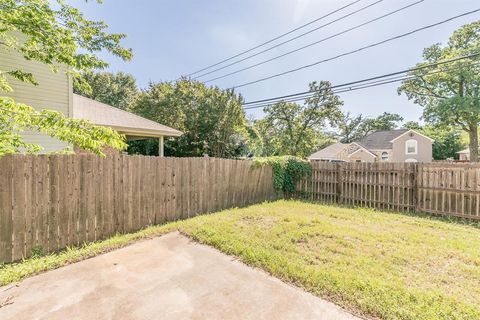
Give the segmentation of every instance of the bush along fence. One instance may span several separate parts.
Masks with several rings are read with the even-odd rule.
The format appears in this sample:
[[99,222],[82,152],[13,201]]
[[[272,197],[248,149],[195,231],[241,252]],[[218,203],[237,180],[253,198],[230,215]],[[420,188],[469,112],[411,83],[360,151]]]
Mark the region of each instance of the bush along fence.
[[149,225],[191,217],[199,214],[276,199],[278,196],[274,189],[271,165],[255,166],[252,161],[229,160],[212,158],[168,158],[120,155],[103,158],[92,155],[46,155],[34,156],[14,155],[0,157],[0,263],[14,261],[30,256],[34,252],[52,252],[67,247],[103,239],[115,234],[135,231]]
[[420,212],[466,218],[480,221],[480,164],[448,164],[384,163],[331,163],[312,161],[312,175],[305,176],[297,185],[296,197],[323,202],[335,203],[350,206],[372,207],[387,210],[415,212]]

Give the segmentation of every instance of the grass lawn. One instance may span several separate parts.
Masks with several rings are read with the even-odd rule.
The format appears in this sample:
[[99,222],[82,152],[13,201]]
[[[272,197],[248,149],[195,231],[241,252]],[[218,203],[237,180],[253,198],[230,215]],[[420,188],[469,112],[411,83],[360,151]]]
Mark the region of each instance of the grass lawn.
[[456,223],[429,217],[380,212],[362,209],[351,209],[292,201],[279,201],[239,209],[233,209],[161,226],[150,227],[136,234],[120,236],[79,249],[73,249],[54,255],[33,259],[17,264],[0,267],[0,280],[3,284],[20,279],[33,273],[49,269],[124,245],[141,238],[158,235],[176,229],[196,240],[213,246],[224,252],[238,257],[247,264],[261,268],[275,276],[340,305],[358,314],[385,319],[480,319],[480,229],[472,225]]

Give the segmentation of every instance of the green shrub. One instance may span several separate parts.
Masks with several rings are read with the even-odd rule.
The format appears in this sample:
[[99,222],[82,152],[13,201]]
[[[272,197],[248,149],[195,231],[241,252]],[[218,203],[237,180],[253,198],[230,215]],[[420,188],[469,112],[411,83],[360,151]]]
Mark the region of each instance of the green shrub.
[[303,177],[311,174],[312,168],[308,162],[300,158],[291,156],[282,156],[278,157],[271,157],[255,158],[254,162],[256,166],[268,165],[272,166],[273,170],[274,187],[277,192],[282,192],[291,193],[295,192],[297,184]]

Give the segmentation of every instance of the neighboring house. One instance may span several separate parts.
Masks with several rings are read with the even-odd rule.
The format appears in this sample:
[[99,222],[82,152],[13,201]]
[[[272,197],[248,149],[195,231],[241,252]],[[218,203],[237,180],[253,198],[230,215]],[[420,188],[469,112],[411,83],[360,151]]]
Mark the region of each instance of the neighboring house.
[[[181,135],[180,131],[168,127],[125,111],[73,94],[72,80],[65,72],[61,67],[58,73],[53,73],[49,67],[36,61],[27,61],[18,53],[7,51],[0,46],[0,71],[21,70],[32,73],[38,82],[37,86],[19,81],[10,77],[7,79],[15,91],[6,93],[0,92],[0,95],[13,97],[16,102],[29,105],[38,110],[47,109],[59,111],[66,116],[89,120],[95,124],[110,127],[126,135],[128,139],[159,138],[159,155],[163,156],[163,145],[164,137],[177,137]],[[47,153],[63,150],[70,145],[59,140],[37,132],[24,132],[25,142],[38,144],[44,148],[42,152]]]
[[434,140],[424,135],[413,130],[403,129],[398,130],[384,131],[380,131],[369,134],[359,141],[347,144],[337,143],[329,146],[311,155],[308,159],[311,160],[328,161],[333,162],[337,161],[358,162],[432,162],[432,145]]
[[468,148],[458,152],[457,153],[459,156],[459,161],[463,161],[467,162],[470,161],[470,152],[469,148]]

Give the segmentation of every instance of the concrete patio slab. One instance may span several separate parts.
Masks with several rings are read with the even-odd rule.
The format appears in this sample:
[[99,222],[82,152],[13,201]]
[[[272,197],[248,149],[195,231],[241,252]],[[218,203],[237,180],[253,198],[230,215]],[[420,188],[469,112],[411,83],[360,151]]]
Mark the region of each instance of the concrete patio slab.
[[259,270],[253,269],[210,247],[194,243],[177,232],[153,239],[143,241],[115,251],[27,279],[15,286],[0,287],[0,319],[83,319],[87,320],[102,319],[261,319],[358,319],[335,305],[287,284]]

